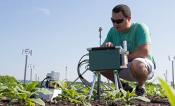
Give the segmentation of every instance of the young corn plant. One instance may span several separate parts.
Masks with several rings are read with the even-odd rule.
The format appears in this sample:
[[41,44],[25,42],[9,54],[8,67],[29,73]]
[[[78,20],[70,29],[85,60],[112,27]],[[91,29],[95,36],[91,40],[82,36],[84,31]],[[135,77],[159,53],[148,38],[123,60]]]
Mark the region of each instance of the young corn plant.
[[162,88],[161,85],[157,84],[149,83],[147,83],[145,87],[147,92],[147,96],[152,96],[150,97],[158,96],[164,98],[166,98],[165,92]]
[[169,101],[171,105],[171,106],[175,106],[175,90],[164,81],[165,80],[159,79],[160,83],[162,87],[165,91]]
[[39,98],[34,98],[33,95],[38,95],[35,93],[35,89],[37,85],[34,81],[34,83],[31,83],[23,85],[18,82],[14,77],[8,76],[0,76],[0,100],[3,101],[8,101],[9,105],[13,105],[14,103],[18,103],[17,104],[25,106],[25,105],[30,106],[35,106],[35,104],[38,104],[43,106],[44,105],[46,104]]
[[65,85],[64,88],[62,85],[61,90],[62,88],[62,94],[58,95],[55,99],[58,101],[66,101],[71,103],[75,105],[88,106],[90,106],[90,104],[87,100],[87,96],[82,93],[78,93],[76,88],[73,86],[72,86],[69,88],[68,89]]

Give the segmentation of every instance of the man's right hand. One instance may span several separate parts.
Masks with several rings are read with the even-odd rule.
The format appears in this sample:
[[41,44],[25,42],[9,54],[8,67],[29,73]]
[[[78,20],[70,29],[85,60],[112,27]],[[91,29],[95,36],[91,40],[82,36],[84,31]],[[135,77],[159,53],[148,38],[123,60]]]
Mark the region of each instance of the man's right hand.
[[107,47],[113,47],[114,45],[113,46],[112,42],[108,42],[104,45]]

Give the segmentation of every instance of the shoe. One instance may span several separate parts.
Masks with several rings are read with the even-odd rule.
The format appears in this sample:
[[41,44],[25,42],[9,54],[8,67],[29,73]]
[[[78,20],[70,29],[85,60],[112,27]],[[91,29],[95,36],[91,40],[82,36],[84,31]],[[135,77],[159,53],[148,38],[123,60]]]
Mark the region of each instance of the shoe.
[[146,91],[145,92],[145,88],[138,86],[136,86],[135,93],[137,96],[144,96]]
[[126,91],[129,91],[131,93],[133,90],[133,88],[126,82],[121,81],[123,89]]

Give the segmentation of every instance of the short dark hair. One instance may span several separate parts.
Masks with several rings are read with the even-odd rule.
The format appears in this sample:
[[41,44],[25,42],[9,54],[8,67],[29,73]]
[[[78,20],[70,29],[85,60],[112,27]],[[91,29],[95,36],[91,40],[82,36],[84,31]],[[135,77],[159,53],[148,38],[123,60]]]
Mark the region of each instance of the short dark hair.
[[120,4],[116,6],[112,9],[112,12],[117,13],[121,11],[125,17],[131,17],[131,13],[130,9],[127,5],[123,4]]

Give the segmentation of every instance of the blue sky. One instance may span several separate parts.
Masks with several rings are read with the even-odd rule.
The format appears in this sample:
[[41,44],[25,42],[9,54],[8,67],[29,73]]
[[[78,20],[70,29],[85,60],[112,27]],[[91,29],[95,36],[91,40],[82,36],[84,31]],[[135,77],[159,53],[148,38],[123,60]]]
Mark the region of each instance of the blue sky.
[[[152,36],[152,52],[156,59],[157,65],[156,75],[163,75],[163,74],[167,68],[168,72],[168,80],[171,81],[171,64],[168,59],[168,55],[175,56],[175,44],[174,40],[175,10],[175,1],[171,0],[167,1],[168,0],[139,0],[94,0],[88,1],[76,0],[72,1],[64,0],[0,0],[0,47],[1,51],[0,60],[0,75],[10,75],[14,76],[18,79],[23,79],[25,57],[22,53],[22,49],[27,48],[32,49],[33,53],[28,59],[28,63],[35,65],[34,72],[38,74],[41,80],[48,73],[53,70],[61,73],[61,79],[65,79],[65,67],[68,66],[68,80],[74,80],[77,76],[76,70],[78,61],[83,54],[88,53],[86,49],[90,47],[94,47],[99,45],[99,36],[98,29],[100,26],[103,28],[102,33],[102,40],[104,40],[112,24],[110,20],[111,16],[111,11],[114,6],[121,3],[126,4],[131,8],[132,12],[132,22],[142,22],[148,25],[150,29]],[[27,73],[27,79],[29,79],[29,70]]]

